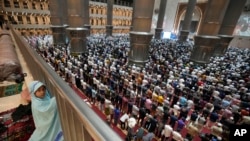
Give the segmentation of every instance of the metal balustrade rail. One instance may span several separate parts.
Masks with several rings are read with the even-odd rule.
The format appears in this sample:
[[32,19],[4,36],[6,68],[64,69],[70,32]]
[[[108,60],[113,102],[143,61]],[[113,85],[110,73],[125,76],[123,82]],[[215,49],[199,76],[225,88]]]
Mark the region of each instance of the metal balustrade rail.
[[59,112],[65,141],[90,141],[94,140],[95,141],[122,141],[121,137],[115,132],[94,112],[71,88],[53,69],[53,68],[48,65],[36,51],[31,48],[27,42],[23,39],[18,31],[13,30],[13,28],[10,24],[9,26],[12,32],[11,33],[15,41],[24,57],[25,62],[26,61],[27,65],[31,71],[34,80],[39,80],[45,83],[47,88],[56,98]]

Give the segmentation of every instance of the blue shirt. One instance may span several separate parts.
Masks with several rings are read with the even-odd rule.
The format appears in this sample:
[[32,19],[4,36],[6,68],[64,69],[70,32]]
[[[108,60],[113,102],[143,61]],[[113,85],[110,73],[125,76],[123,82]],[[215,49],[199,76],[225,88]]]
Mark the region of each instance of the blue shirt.
[[120,114],[120,110],[117,108],[115,109],[114,110],[114,118],[119,118]]
[[179,101],[181,106],[186,106],[187,104],[187,99],[184,97],[180,97],[180,101]]
[[229,105],[230,107],[230,102],[226,100],[223,99],[221,103],[222,108],[224,108],[224,109],[228,107]]

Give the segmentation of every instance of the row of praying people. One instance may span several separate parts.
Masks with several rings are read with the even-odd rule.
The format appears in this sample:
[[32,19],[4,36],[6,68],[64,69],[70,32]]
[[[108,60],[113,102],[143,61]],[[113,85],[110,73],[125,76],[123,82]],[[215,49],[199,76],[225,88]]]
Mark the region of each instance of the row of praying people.
[[[240,124],[249,122],[250,94],[250,84],[249,49],[243,49],[232,47],[229,48],[224,56],[220,57],[212,57],[210,63],[203,65],[199,65],[189,61],[190,54],[192,50],[192,46],[188,43],[180,43],[170,40],[159,40],[153,39],[151,42],[149,60],[144,67],[138,67],[135,65],[128,65],[129,37],[116,37],[108,38],[101,36],[93,36],[88,38],[87,52],[76,56],[71,56],[67,47],[48,46],[41,54],[60,76],[72,85],[77,87],[85,93],[90,98],[92,103],[99,106],[101,110],[105,110],[105,101],[110,100],[113,107],[118,106],[122,113],[134,113],[138,115],[139,122],[138,123],[146,128],[147,115],[154,117],[160,122],[159,130],[154,134],[161,136],[160,131],[164,130],[164,125],[169,124],[168,120],[177,115],[177,120],[172,120],[172,125],[176,125],[174,121],[183,120],[183,122],[194,122],[197,129],[200,131],[203,126],[212,127],[220,123],[225,128],[229,127],[229,124]],[[164,107],[168,107],[169,116],[164,115]],[[145,114],[140,113],[141,108],[145,108]],[[196,114],[198,118],[192,119],[192,114]],[[182,128],[178,128],[177,132],[180,132]],[[227,120],[232,118],[233,122]]]

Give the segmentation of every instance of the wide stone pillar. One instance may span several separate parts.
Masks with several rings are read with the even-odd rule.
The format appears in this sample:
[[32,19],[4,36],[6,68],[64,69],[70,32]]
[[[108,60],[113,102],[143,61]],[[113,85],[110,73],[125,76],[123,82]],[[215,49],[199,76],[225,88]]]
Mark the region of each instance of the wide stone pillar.
[[113,17],[113,8],[114,0],[107,0],[107,19],[106,32],[106,36],[112,36],[113,26],[112,27]]
[[133,31],[142,32],[150,32],[151,30],[152,17],[153,13],[154,6],[155,0],[138,0],[134,1],[134,11],[133,27]]
[[144,66],[146,62],[148,62],[149,53],[148,55],[149,47],[149,45],[153,35],[154,34],[150,33],[151,29],[152,18],[155,0],[136,0],[135,2],[134,0],[133,26],[133,30],[134,31],[130,32],[130,45],[129,59],[129,64],[135,64],[139,66]]
[[87,24],[84,24],[83,27],[87,29],[88,29],[87,36],[90,36],[91,25]]
[[210,59],[213,55],[213,53],[215,46],[219,43],[220,39],[219,37],[215,36],[207,36],[197,35],[199,36],[194,36],[194,47],[191,53],[190,60],[191,61],[198,64],[204,64],[209,63]]
[[77,55],[86,52],[87,50],[86,38],[89,34],[89,30],[86,28],[84,28],[84,25],[89,25],[89,0],[77,0],[71,1],[73,0],[67,0],[67,15],[69,28],[66,29],[67,35],[69,40],[69,44],[70,50],[71,55]]
[[84,28],[74,28],[70,27],[66,29],[67,36],[69,37],[70,47],[70,54],[74,56],[79,55],[87,51],[87,46],[86,48],[87,44],[86,46],[87,42],[87,39],[86,38],[88,33],[88,29]]
[[180,32],[179,39],[179,41],[186,41],[188,37],[190,29],[190,27],[192,20],[193,14],[197,0],[188,0],[187,8],[186,11],[184,19],[182,28]]
[[54,45],[65,45],[66,41],[65,39],[66,39],[65,27],[62,25],[57,25],[59,26],[52,25],[51,28],[52,32],[53,40]]
[[160,3],[158,18],[157,22],[157,26],[155,30],[155,39],[159,39],[161,38],[161,34],[163,30],[163,24],[165,13],[166,6],[167,0],[161,0]]
[[161,37],[163,29],[161,28],[156,28],[155,31],[155,39],[161,39]]
[[89,1],[91,0],[82,0],[81,3],[82,1],[82,6],[83,14],[82,12],[83,21],[84,25],[83,23],[83,27],[88,27],[90,25],[90,21],[89,8]]
[[198,35],[208,35],[217,36],[219,32],[223,18],[225,14],[227,8],[230,0],[208,0],[204,16],[203,20],[202,20],[199,28]]
[[[65,29],[63,25],[64,21],[64,15],[62,14],[66,14],[64,12],[66,9],[65,0],[60,1],[58,0],[51,0],[50,2],[50,6],[49,8],[51,17],[50,18],[51,23],[52,25],[51,27],[53,39],[53,44],[56,45],[65,45],[66,41],[65,40],[66,36]],[[60,3],[61,1],[61,5]]]
[[242,10],[243,10],[247,0],[240,0],[236,1],[234,0],[230,0],[229,4],[225,13],[221,26],[219,31],[219,35],[232,35],[234,31],[235,27],[242,12]]
[[65,43],[67,47],[69,44],[69,38],[66,32],[66,29],[70,26],[68,24],[64,24],[63,27],[64,27],[65,37]]
[[181,30],[180,33],[179,37],[179,41],[183,41],[182,42],[187,40],[189,34],[189,30]]
[[131,48],[128,55],[129,59],[129,63],[130,65],[135,64],[135,65],[143,67],[146,62],[148,62],[149,52],[149,44],[151,40],[153,35],[152,33],[144,32],[130,32],[130,44]]
[[132,16],[130,28],[130,31],[133,31],[133,26],[134,20],[135,6],[135,2],[133,0],[132,6],[133,10],[132,11]]
[[[66,16],[62,14],[66,14],[62,12],[65,11],[67,7],[65,6],[67,5],[61,4],[60,4],[60,0],[54,0],[50,0],[49,8],[50,12],[50,21],[52,25],[62,25],[64,21],[63,22],[63,17]],[[63,2],[67,1],[65,0],[61,0]]]
[[67,12],[68,21],[68,25],[71,27],[83,27],[85,23],[86,24],[88,25],[89,23],[89,0],[77,0],[71,1],[73,0],[67,0],[67,8],[68,14]]
[[106,36],[112,36],[113,26],[111,25],[106,25]]
[[220,40],[216,47],[215,47],[213,52],[213,56],[223,56],[226,52],[230,43],[234,37],[233,36],[225,35],[218,35],[219,38],[220,36]]

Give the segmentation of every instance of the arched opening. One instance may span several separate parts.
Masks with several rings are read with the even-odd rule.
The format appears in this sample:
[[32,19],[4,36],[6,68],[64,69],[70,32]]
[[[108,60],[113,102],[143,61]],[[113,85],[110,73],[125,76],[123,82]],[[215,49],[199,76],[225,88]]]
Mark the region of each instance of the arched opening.
[[[202,17],[202,12],[200,8],[196,6],[193,13],[191,24],[190,26],[190,30],[189,37],[193,37],[193,35],[194,35],[198,32]],[[177,28],[179,32],[182,28],[183,22],[185,17],[186,9],[182,11],[178,22],[178,28]]]

